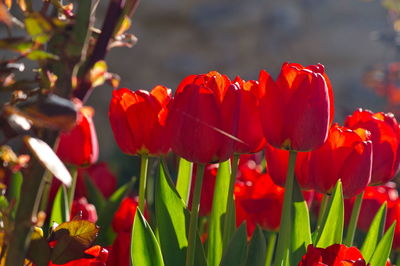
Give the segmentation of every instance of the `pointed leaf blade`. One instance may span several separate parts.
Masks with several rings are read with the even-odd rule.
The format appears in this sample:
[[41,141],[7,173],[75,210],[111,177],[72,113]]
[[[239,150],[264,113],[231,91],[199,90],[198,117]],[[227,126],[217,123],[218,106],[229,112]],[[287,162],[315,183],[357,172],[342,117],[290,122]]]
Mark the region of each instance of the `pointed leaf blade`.
[[242,223],[241,225],[232,237],[225,252],[224,253],[221,261],[220,266],[245,266],[248,251],[247,244],[247,239],[246,224]]
[[369,262],[370,265],[379,266],[385,266],[388,258],[390,254],[391,249],[395,231],[396,224],[396,220],[386,232],[377,246],[371,259]]
[[264,266],[266,262],[266,254],[267,250],[266,243],[263,232],[259,226],[257,226],[254,232],[251,240],[249,246],[248,251],[247,260],[245,264],[247,266]]

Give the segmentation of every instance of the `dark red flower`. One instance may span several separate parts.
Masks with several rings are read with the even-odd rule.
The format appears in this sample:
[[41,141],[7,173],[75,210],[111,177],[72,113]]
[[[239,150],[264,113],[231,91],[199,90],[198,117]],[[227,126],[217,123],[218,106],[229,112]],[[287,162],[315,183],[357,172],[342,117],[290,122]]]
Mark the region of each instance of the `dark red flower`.
[[244,153],[255,152],[263,148],[264,140],[259,119],[257,91],[258,85],[255,81],[245,82],[238,77],[233,83],[224,75],[214,71],[206,74],[187,76],[178,87],[174,99],[171,104],[170,111],[167,121],[171,137],[171,146],[174,152],[187,160],[198,163],[206,163],[226,160],[236,153]]
[[359,130],[355,131],[334,124],[330,129],[328,139],[322,147],[309,153],[308,158],[301,163],[306,164],[300,166],[302,174],[298,176],[299,183],[305,188],[310,188],[314,189],[318,192],[325,193],[329,193],[340,178],[343,185],[343,193],[346,198],[356,195],[363,191],[370,181],[371,176],[372,156],[372,143],[367,138],[368,132]]
[[92,204],[88,203],[87,199],[83,197],[80,198],[75,200],[74,200],[72,204],[71,213],[71,219],[75,217],[75,216],[79,216],[83,220],[87,220],[94,223],[96,222],[98,218],[95,206]]
[[138,203],[136,199],[133,199],[127,196],[121,203],[119,208],[115,214],[112,223],[112,227],[114,231],[117,235],[110,249],[110,254],[108,258],[107,265],[110,266],[130,266],[130,246],[132,229]]
[[260,84],[261,104],[260,103],[262,122],[265,136],[268,142],[274,147],[299,151],[307,151],[315,149],[321,146],[325,141],[327,137],[330,125],[333,119],[333,95],[329,80],[324,71],[324,67],[321,64],[304,67],[302,65],[293,63],[284,63],[276,83],[266,71],[261,71],[259,79]]
[[371,184],[377,185],[385,183],[393,178],[396,173],[398,172],[400,163],[400,128],[393,114],[380,112],[375,114],[368,110],[357,109],[351,116],[348,116],[344,125],[352,129],[356,129],[360,128],[368,130],[371,134],[371,138],[373,146],[373,158]]
[[302,266],[316,266],[320,265],[333,266],[342,266],[346,265],[365,266],[367,265],[360,251],[355,247],[347,247],[341,244],[335,244],[325,248],[317,248],[312,245],[308,245],[306,254],[303,256],[301,262],[297,265]]
[[268,174],[262,174],[253,169],[253,172],[249,171],[239,179],[236,182],[234,191],[236,207],[236,223],[239,225],[246,220],[248,234],[251,235],[255,228],[256,224],[259,224],[264,229],[272,231],[276,231],[279,229],[281,212],[283,204],[284,188],[279,186],[275,185]]
[[386,222],[385,226],[387,230],[396,220],[396,224],[394,237],[392,247],[393,250],[399,251],[400,249],[400,199],[395,200],[397,201],[392,202],[392,204],[388,204],[389,208],[388,209]]
[[[98,142],[94,124],[92,118],[94,114],[94,110],[89,107],[81,107],[78,113],[77,122],[74,128],[70,131],[61,133],[58,145],[57,152],[56,152],[62,161],[79,166],[86,166],[95,162],[98,158]],[[82,106],[79,100],[75,100],[78,106]]]
[[168,136],[166,132],[165,123],[168,112],[167,106],[171,98],[171,90],[159,85],[154,88],[150,93],[144,90],[132,91],[126,88],[114,90],[109,109],[109,117],[114,136],[119,146],[124,153],[135,155],[136,154],[146,154],[157,155],[167,153],[170,147],[168,140]]
[[[108,250],[98,245],[95,245],[85,250],[85,258],[83,258],[71,261],[61,265],[66,266],[106,266],[106,264],[108,256]],[[49,262],[49,266],[56,266],[61,264],[54,264],[51,262]]]
[[87,176],[102,193],[107,199],[114,192],[116,188],[117,182],[115,175],[111,172],[108,166],[105,162],[101,162],[92,165],[86,168],[80,168],[78,171],[78,175],[76,188],[75,195],[77,197],[87,197],[87,190],[84,178]]

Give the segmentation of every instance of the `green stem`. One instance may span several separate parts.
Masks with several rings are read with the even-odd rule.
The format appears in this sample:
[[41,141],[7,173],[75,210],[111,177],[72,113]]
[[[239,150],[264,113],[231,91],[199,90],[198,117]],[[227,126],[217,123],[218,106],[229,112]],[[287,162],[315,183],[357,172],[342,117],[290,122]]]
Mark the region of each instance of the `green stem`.
[[224,250],[226,249],[233,233],[231,229],[234,228],[235,222],[235,215],[233,215],[235,210],[234,201],[234,196],[233,194],[234,190],[234,186],[236,178],[239,159],[240,155],[236,154],[235,154],[232,161],[231,168],[231,173],[229,186],[227,204],[226,213],[224,221],[223,234],[223,246]]
[[277,234],[274,232],[266,232],[268,233],[267,240],[267,244],[266,257],[265,266],[271,266],[272,264],[270,263],[272,263],[274,248],[275,250],[276,236]]
[[292,218],[292,202],[293,192],[294,172],[297,153],[296,151],[289,151],[289,157],[287,173],[285,188],[284,201],[281,218],[281,223],[279,233],[276,255],[276,259],[274,265],[290,265],[290,253]]
[[202,185],[205,167],[205,164],[197,164],[197,169],[195,186],[190,217],[189,233],[186,260],[186,266],[193,266],[194,264],[195,251],[196,241],[196,237],[198,222],[198,215],[200,202],[201,192]]
[[346,236],[344,243],[345,245],[349,246],[349,247],[353,245],[353,242],[356,229],[361,208],[363,195],[364,195],[364,191],[363,191],[356,197],[351,216]]
[[144,214],[145,196],[146,184],[147,180],[148,160],[148,155],[146,154],[142,154],[141,157],[140,179],[139,182],[139,208]]
[[53,178],[53,175],[47,170],[46,170],[43,176],[42,180],[42,184],[43,190],[42,197],[40,203],[39,211],[46,211],[47,209],[49,197],[50,190]]
[[176,186],[176,188],[181,197],[187,205],[189,200],[190,191],[191,183],[191,179],[192,173],[193,163],[182,158],[180,158],[179,161],[179,168]]
[[67,190],[68,208],[68,213],[70,214],[71,209],[74,198],[76,186],[78,173],[77,168],[76,166],[71,166],[70,168],[70,172],[72,179],[71,185]]

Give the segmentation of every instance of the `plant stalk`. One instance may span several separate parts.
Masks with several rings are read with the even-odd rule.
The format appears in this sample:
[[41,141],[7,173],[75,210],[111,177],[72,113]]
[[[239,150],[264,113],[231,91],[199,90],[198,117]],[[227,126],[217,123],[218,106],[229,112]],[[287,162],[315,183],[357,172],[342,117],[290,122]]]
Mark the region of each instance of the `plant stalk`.
[[198,224],[198,215],[200,203],[201,191],[203,180],[205,165],[203,164],[197,164],[197,169],[195,186],[190,217],[189,233],[186,260],[186,266],[193,266],[194,264],[196,244],[196,236]]
[[145,200],[146,184],[147,180],[148,160],[148,155],[146,154],[142,154],[141,157],[140,179],[139,182],[139,209],[140,209],[143,214],[144,212]]
[[349,246],[349,247],[353,245],[353,242],[357,225],[360,212],[361,208],[364,191],[363,191],[356,197],[353,208],[346,236],[344,243],[345,245]]
[[294,174],[295,165],[297,153],[296,151],[289,151],[289,159],[285,187],[284,202],[282,211],[280,228],[276,253],[276,257],[274,265],[290,265],[290,247],[291,241],[292,219],[292,209]]

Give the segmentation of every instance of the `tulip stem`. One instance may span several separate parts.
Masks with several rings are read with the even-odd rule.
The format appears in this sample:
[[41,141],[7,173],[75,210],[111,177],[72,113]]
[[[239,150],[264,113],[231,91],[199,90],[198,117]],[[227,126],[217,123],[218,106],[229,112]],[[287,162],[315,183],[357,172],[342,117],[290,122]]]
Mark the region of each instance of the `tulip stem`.
[[289,151],[289,159],[285,187],[284,202],[281,217],[281,221],[277,246],[276,257],[274,265],[290,265],[290,251],[292,223],[292,202],[293,194],[294,172],[297,153],[296,151]]
[[235,154],[233,157],[231,167],[231,173],[229,186],[227,203],[225,219],[224,218],[223,237],[223,245],[224,251],[228,245],[229,242],[234,231],[234,230],[231,229],[235,227],[235,216],[234,195],[233,196],[234,188],[236,178],[239,159],[240,154]]
[[351,216],[344,244],[350,247],[351,246],[353,245],[353,242],[356,229],[361,208],[364,191],[363,191],[356,197]]
[[320,208],[318,213],[317,226],[315,231],[319,231],[320,230],[322,221],[325,214],[327,205],[329,201],[329,197],[331,197],[327,194],[323,194],[322,199],[320,206]]
[[179,159],[179,164],[176,188],[181,197],[187,205],[189,200],[190,191],[191,185],[191,179],[192,175],[193,163],[182,158]]
[[146,154],[142,154],[141,157],[140,179],[139,182],[139,209],[140,209],[143,214],[144,212],[145,198],[146,184],[147,180],[148,160],[148,155]]
[[266,257],[265,266],[271,266],[273,255],[274,250],[275,248],[276,238],[276,234],[275,232],[271,232],[267,231],[264,233],[268,234],[267,239],[267,248]]
[[195,184],[194,193],[192,201],[192,205],[190,217],[189,233],[186,260],[186,266],[193,266],[194,264],[195,251],[196,241],[196,236],[198,224],[198,215],[200,202],[201,192],[202,185],[205,167],[205,164],[197,164],[196,180]]
[[[75,191],[77,180],[78,173],[77,168],[76,166],[71,166],[70,168],[70,172],[72,179],[72,180],[71,184],[69,188],[67,188],[68,206],[68,214],[70,214],[72,206],[73,201],[74,199]],[[73,218],[72,216],[71,218]]]

